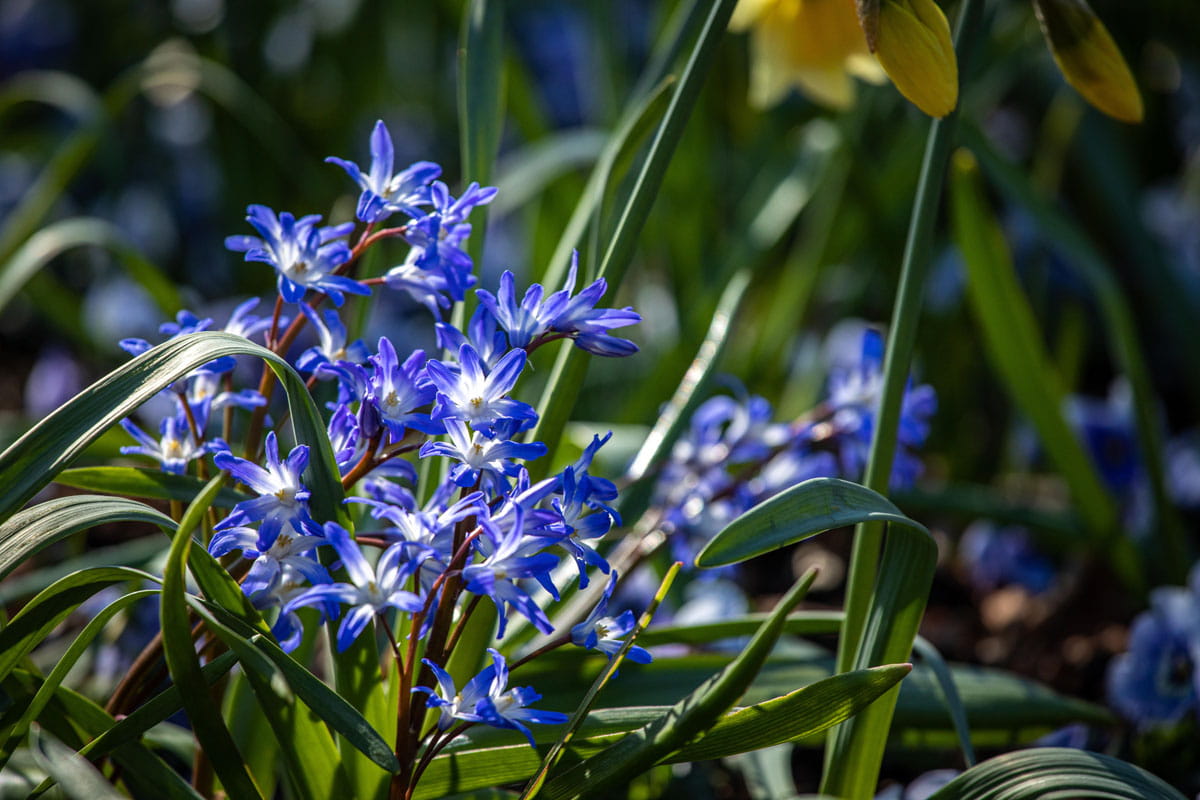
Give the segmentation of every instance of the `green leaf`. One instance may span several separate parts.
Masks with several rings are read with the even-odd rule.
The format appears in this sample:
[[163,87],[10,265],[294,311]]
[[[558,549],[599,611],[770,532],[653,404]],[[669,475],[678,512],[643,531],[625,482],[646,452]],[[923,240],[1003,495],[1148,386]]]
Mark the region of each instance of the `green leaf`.
[[[908,660],[922,615],[936,562],[936,546],[925,527],[904,516],[888,499],[864,487],[840,479],[820,478],[803,482],[754,507],[720,531],[696,557],[701,568],[731,564],[789,545],[830,529],[866,522],[887,523],[891,525],[867,613],[864,635],[856,649],[852,669]],[[827,762],[834,765],[825,778],[836,782],[849,776],[858,781],[872,783],[887,735],[896,698],[894,690],[860,715],[835,730]],[[839,786],[838,792],[853,793],[846,786]]]
[[[1095,295],[1112,355],[1130,384],[1139,445],[1142,449],[1144,465],[1154,494],[1158,523],[1150,528],[1152,535],[1159,537],[1162,559],[1147,566],[1165,569],[1166,582],[1185,582],[1187,566],[1192,562],[1181,521],[1166,488],[1164,447],[1158,403],[1128,300],[1106,260],[1088,238],[1058,205],[1041,195],[1024,172],[1006,161],[974,124],[964,127],[964,137],[990,179],[1012,203],[1026,207],[1045,238],[1070,256],[1066,261],[1090,287]],[[1136,215],[1120,214],[1118,220],[1136,219]],[[1105,170],[1088,170],[1090,176],[1109,172]]]
[[1184,796],[1160,779],[1141,768],[1103,754],[1067,748],[1038,748],[1004,754],[975,766],[957,777],[931,796],[930,800],[990,800],[995,797],[1010,800],[1022,800],[1038,798],[1107,798],[1111,800],[1184,800]]
[[971,743],[969,727],[965,709],[955,683],[953,675],[940,653],[929,641],[918,635],[914,642],[914,649],[933,673],[943,700],[949,712],[965,763],[969,767],[975,765],[977,761],[974,749]]
[[[662,120],[656,129],[647,150],[631,169],[635,175],[624,203],[615,213],[611,236],[606,237],[607,248],[592,276],[606,278],[610,292],[615,292],[620,285],[635,249],[636,243],[698,95],[735,5],[735,0],[718,0],[710,4],[696,3],[691,17],[702,21],[694,43],[682,66]],[[579,357],[574,348],[563,346],[538,407],[539,419],[530,440],[557,443],[582,385],[587,361]],[[681,34],[672,48],[681,46],[684,38]],[[607,231],[609,225],[601,219],[600,228]],[[604,191],[609,184],[609,176],[604,176]],[[554,452],[548,452],[546,462],[553,460]],[[686,33],[691,26],[684,24],[680,33]],[[565,262],[565,254],[555,254]]]
[[70,748],[39,727],[34,729],[32,747],[35,758],[40,766],[55,779],[72,800],[123,800],[123,795],[117,791],[96,768]]
[[662,409],[655,424],[626,472],[626,478],[632,485],[622,491],[620,510],[622,517],[635,518],[646,509],[652,487],[649,477],[655,474],[660,462],[669,452],[706,390],[712,375],[724,351],[731,325],[750,284],[749,272],[742,271],[735,274],[725,287],[701,345],[670,400]]
[[626,736],[622,740],[553,779],[545,788],[544,795],[554,799],[582,796],[603,797],[709,729],[734,704],[754,678],[782,631],[787,614],[802,600],[815,577],[815,571],[810,571],[798,581],[777,604],[771,615],[741,652],[724,668],[671,708],[669,712]]
[[951,182],[952,218],[956,241],[962,253],[968,276],[968,295],[983,335],[987,355],[1016,404],[1033,424],[1048,455],[1069,485],[1076,506],[1091,530],[1101,537],[1102,547],[1108,551],[1113,568],[1131,587],[1140,585],[1137,554],[1128,538],[1121,536],[1116,526],[1116,507],[1087,454],[1063,417],[1066,393],[1041,341],[1037,321],[1020,285],[1003,234],[987,208],[978,181],[978,169],[972,156],[964,150],[955,154]]
[[21,511],[0,525],[0,578],[4,577],[31,555],[52,544],[76,533],[98,525],[117,522],[140,522],[154,524],[166,529],[174,528],[175,522],[169,517],[142,503],[122,498],[88,495],[78,495],[51,500]]
[[594,164],[600,156],[609,137],[603,130],[590,128],[575,128],[554,132],[543,138],[530,143],[499,159],[496,165],[495,184],[500,191],[488,208],[495,219],[501,217],[523,207],[557,179],[575,169]]
[[729,565],[793,544],[823,532],[865,521],[896,523],[909,527],[928,535],[924,527],[906,517],[896,506],[879,494],[857,484],[837,478],[814,478],[796,485],[751,509],[733,521],[709,541],[696,558],[697,567],[708,568]]
[[[676,763],[729,756],[813,735],[859,711],[904,677],[911,669],[906,665],[895,665],[830,677],[779,697],[724,714],[703,738],[667,756],[662,763]],[[541,757],[522,738],[500,730],[478,730],[453,742],[431,765],[421,779],[415,798],[443,797],[446,793],[523,780],[536,770]],[[589,757],[628,734],[658,719],[671,710],[666,705],[594,710],[582,724],[579,734],[567,747],[567,764]],[[533,731],[539,745],[553,740],[554,731],[536,726]]]
[[[118,466],[95,466],[68,469],[61,472],[54,478],[54,482],[61,485],[89,491],[133,497],[190,502],[204,486],[206,482],[191,476],[171,474],[160,470]],[[215,505],[228,508],[251,497],[241,492],[227,488],[218,495]]]
[[157,590],[140,590],[124,595],[110,603],[93,618],[76,637],[64,654],[60,656],[54,667],[25,709],[20,718],[11,727],[5,726],[4,741],[0,742],[0,770],[7,763],[19,741],[24,738],[26,731],[52,697],[70,670],[90,646],[94,639],[113,616],[137,601],[157,594]]
[[208,609],[200,612],[215,625],[214,630],[231,647],[242,653],[252,650],[260,652],[277,668],[293,691],[314,713],[334,730],[341,734],[357,749],[385,770],[396,773],[400,766],[391,748],[384,739],[363,717],[357,710],[271,640],[231,617],[222,609]]
[[[751,635],[770,616],[764,613],[747,615],[709,623],[679,626],[665,625],[652,628],[643,632],[638,641],[646,647],[668,643],[705,644],[726,639]],[[784,624],[784,633],[799,636],[835,634],[839,631],[843,616],[840,611],[801,611],[788,616]]]
[[82,569],[117,564],[140,569],[164,555],[170,542],[156,537],[142,537],[108,547],[92,548],[65,561],[61,561],[9,576],[0,585],[0,606],[6,606],[34,595],[68,574]]
[[145,288],[150,296],[164,313],[172,313],[183,305],[180,295],[172,282],[131,244],[120,230],[104,219],[81,217],[57,221],[45,227],[28,238],[4,265],[0,273],[0,308],[5,307],[30,278],[61,253],[74,248],[86,246],[98,247],[111,251],[133,279]]
[[[460,35],[458,97],[461,154],[464,177],[484,185],[490,181],[503,127],[504,87],[504,65],[503,60],[504,2],[500,0],[470,0],[465,9]],[[475,264],[481,263],[488,208],[476,209],[472,235],[466,245]]]
[[175,381],[219,356],[250,355],[265,359],[281,381],[288,394],[291,422],[297,441],[310,446],[310,462],[304,478],[312,494],[311,506],[315,516],[322,520],[343,518],[341,482],[321,416],[299,375],[281,357],[241,337],[222,332],[202,332],[179,337],[159,345],[108,374],[37,424],[0,455],[0,519],[6,519],[65,468],[107,429]]
[[186,595],[185,573],[191,543],[191,532],[214,499],[222,484],[222,478],[217,476],[187,510],[174,537],[164,572],[160,611],[164,654],[173,682],[182,688],[181,697],[199,744],[207,754],[217,775],[232,798],[260,798],[261,794],[249,774],[216,705],[206,690],[193,691],[194,687],[206,686],[192,638]]
[[6,676],[64,619],[81,604],[101,590],[118,583],[148,580],[157,582],[157,578],[147,573],[123,567],[102,567],[78,571],[59,580],[33,598],[0,632],[0,678]]
[[[172,685],[140,705],[126,716],[105,730],[80,750],[94,759],[119,749],[123,745],[137,740],[145,733],[184,707],[178,686]],[[211,686],[223,677],[237,661],[235,654],[227,652],[214,658],[202,667],[204,686]]]

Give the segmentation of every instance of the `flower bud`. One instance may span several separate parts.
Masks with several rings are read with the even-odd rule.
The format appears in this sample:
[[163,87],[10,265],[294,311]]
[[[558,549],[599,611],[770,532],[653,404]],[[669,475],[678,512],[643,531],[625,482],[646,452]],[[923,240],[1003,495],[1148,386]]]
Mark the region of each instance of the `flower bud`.
[[1092,11],[1085,0],[1034,0],[1034,9],[1055,61],[1067,81],[1092,105],[1104,113],[1121,121],[1135,123],[1143,119],[1143,103],[1137,86],[1124,59],[1108,31]]
[[958,85],[957,62],[946,17],[933,0],[879,0],[876,17],[874,3],[860,3],[860,16],[865,5],[870,12],[863,21],[864,30],[880,63],[899,91],[920,109],[931,116],[942,117],[950,113],[957,104]]

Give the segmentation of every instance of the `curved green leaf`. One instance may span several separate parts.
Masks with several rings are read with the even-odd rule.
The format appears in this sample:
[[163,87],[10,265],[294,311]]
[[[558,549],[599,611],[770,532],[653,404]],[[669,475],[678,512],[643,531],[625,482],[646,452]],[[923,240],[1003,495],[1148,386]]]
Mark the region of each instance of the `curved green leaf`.
[[977,761],[974,749],[971,742],[965,709],[950,669],[935,646],[923,637],[917,636],[914,642],[914,649],[933,673],[937,684],[952,721],[958,739],[965,763],[969,767],[975,765]]
[[385,770],[396,773],[400,766],[391,748],[384,739],[363,717],[357,710],[271,640],[228,615],[223,609],[215,608],[206,609],[197,604],[197,609],[213,626],[213,630],[233,649],[240,654],[253,651],[266,659],[277,668],[292,690],[314,713],[361,752]]
[[544,795],[553,799],[583,796],[605,796],[714,725],[718,718],[735,703],[755,677],[781,633],[788,613],[802,600],[815,577],[815,571],[810,571],[798,581],[777,604],[771,615],[741,652],[723,669],[674,706],[664,715],[626,736],[622,740],[560,775],[545,786]]
[[709,541],[696,558],[696,565],[705,568],[734,564],[803,540],[826,531],[866,521],[897,523],[929,535],[924,527],[908,518],[893,504],[881,495],[855,483],[835,478],[814,478],[799,484],[751,509],[728,525]]
[[128,581],[159,581],[155,576],[133,569],[121,567],[102,567],[78,571],[57,581],[34,597],[0,632],[0,679],[8,675],[26,655],[34,649],[56,626],[81,604],[98,592],[112,585]]
[[[95,466],[65,469],[54,478],[54,483],[88,491],[132,497],[190,502],[204,486],[206,482],[194,477],[169,473],[160,470],[118,466]],[[250,496],[226,487],[218,496],[215,504],[222,507],[232,507]]]
[[1132,587],[1140,585],[1139,556],[1129,540],[1116,529],[1116,507],[1085,450],[1063,416],[1066,391],[1045,350],[1034,313],[1018,281],[1008,246],[982,195],[976,162],[966,150],[957,152],[951,178],[951,205],[955,237],[966,267],[968,295],[982,333],[987,354],[1017,406],[1032,423],[1048,455],[1070,487],[1077,508],[1089,526],[1101,538],[1115,571]]
[[[186,512],[174,537],[164,572],[160,611],[164,655],[174,684],[185,688],[206,686],[192,638],[187,602],[185,574],[190,547],[192,531],[214,499],[222,484],[222,478],[218,475],[196,499]],[[227,792],[236,800],[262,797],[248,772],[209,692],[181,691],[181,697],[199,744],[205,751]]]
[[305,481],[311,492],[313,513],[320,519],[337,519],[343,515],[341,483],[321,417],[301,378],[281,357],[239,336],[221,332],[201,332],[176,338],[157,346],[115,370],[46,417],[0,455],[0,520],[9,516],[48,483],[102,433],[166,387],[201,366],[222,356],[250,355],[265,359],[284,385],[288,395],[291,423],[297,440],[310,446],[310,459]]
[[1184,800],[1184,796],[1160,779],[1138,767],[1103,754],[1067,748],[1036,748],[1002,755],[982,763],[964,772],[931,796],[930,800],[1026,800],[1060,798],[1108,798],[1115,800]]
[[145,288],[150,296],[164,313],[171,313],[182,306],[182,300],[176,288],[160,269],[142,255],[113,224],[101,219],[81,217],[58,221],[43,228],[28,238],[4,265],[0,273],[0,308],[6,306],[28,280],[47,264],[65,251],[84,246],[98,247],[112,252],[131,277]]
[[575,128],[553,132],[543,138],[530,143],[499,159],[496,165],[495,185],[501,190],[488,208],[496,219],[521,208],[562,175],[574,169],[595,163],[602,152],[608,137],[604,131],[592,128]]
[[154,596],[159,590],[140,590],[124,595],[110,603],[93,618],[76,637],[67,650],[59,659],[50,673],[43,682],[19,719],[5,732],[4,741],[0,743],[0,770],[8,760],[18,743],[52,697],[70,670],[113,616],[139,600]]
[[[890,523],[892,533],[887,537],[867,612],[864,634],[855,650],[852,669],[908,660],[928,596],[936,560],[936,546],[926,528],[903,515],[890,501],[872,490],[840,479],[820,478],[803,482],[747,511],[715,536],[697,556],[697,565],[707,567],[735,563],[808,538],[832,528],[867,522]],[[836,763],[836,771],[825,776],[853,776],[862,781],[875,774],[886,742],[897,695],[892,691],[862,714],[834,730],[826,763]]]
[[[895,665],[832,676],[782,696],[728,712],[699,740],[666,757],[662,763],[675,763],[725,757],[814,735],[858,712],[909,673],[909,665]],[[429,766],[418,787],[415,798],[433,798],[494,784],[521,781],[536,771],[541,757],[520,737],[496,730],[481,730],[457,740]],[[664,716],[671,708],[664,705],[595,710],[581,725],[579,736],[568,745],[565,760],[568,764],[592,756],[627,734]],[[541,745],[554,735],[553,730],[534,728],[535,740]]]
[[39,727],[35,727],[33,734],[32,751],[39,765],[54,778],[72,800],[123,800],[123,796],[112,786],[96,768],[70,748]]
[[52,544],[76,533],[101,524],[117,522],[140,522],[154,524],[165,529],[173,529],[176,523],[169,517],[142,503],[122,498],[88,495],[81,495],[54,499],[21,511],[0,525],[0,579],[5,576],[31,555]]

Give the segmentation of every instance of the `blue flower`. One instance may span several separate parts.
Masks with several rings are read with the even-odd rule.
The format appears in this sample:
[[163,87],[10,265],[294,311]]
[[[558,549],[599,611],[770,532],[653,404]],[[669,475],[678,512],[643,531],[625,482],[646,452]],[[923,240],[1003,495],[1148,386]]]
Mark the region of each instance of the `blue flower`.
[[610,564],[587,542],[604,536],[614,524],[620,525],[620,516],[615,510],[595,498],[590,477],[585,471],[577,476],[573,467],[566,467],[560,477],[562,498],[552,498],[551,504],[554,511],[552,526],[560,533],[553,542],[569,552],[575,560],[579,573],[579,588],[586,588],[588,581],[586,571],[589,566],[598,568],[607,574]]
[[390,132],[381,120],[376,122],[370,138],[371,166],[366,175],[355,163],[335,157],[326,157],[326,162],[341,166],[362,190],[358,202],[356,217],[367,223],[379,222],[397,211],[412,217],[421,216],[418,207],[429,203],[429,183],[441,174],[441,167],[431,162],[417,162],[399,173],[393,174],[394,150]]
[[[635,627],[634,613],[628,609],[615,618],[607,615],[607,607],[618,577],[614,570],[599,602],[586,619],[571,628],[570,636],[573,644],[588,649],[597,649],[607,654],[611,660],[624,644],[620,639],[630,633]],[[651,654],[641,647],[633,645],[626,654],[626,658],[636,663],[646,664],[653,660]]]
[[281,531],[271,540],[267,540],[261,532],[249,527],[236,526],[217,531],[209,544],[209,552],[216,558],[234,550],[240,550],[244,558],[254,562],[242,582],[243,591],[248,595],[266,589],[277,581],[282,570],[287,566],[312,583],[327,583],[331,580],[326,568],[314,559],[311,554],[316,546],[327,544],[323,537],[306,534],[293,536]]
[[507,486],[504,476],[514,477],[521,468],[510,459],[529,460],[540,457],[548,451],[542,442],[521,443],[499,439],[489,439],[479,432],[472,434],[463,420],[447,419],[443,422],[451,442],[431,441],[423,445],[418,453],[421,458],[432,456],[447,456],[460,462],[451,469],[450,478],[458,485],[465,488],[480,483],[482,487]]
[[301,475],[308,463],[309,453],[307,445],[299,445],[293,449],[285,461],[280,462],[276,435],[270,431],[265,440],[267,463],[266,468],[247,460],[234,456],[228,451],[217,454],[214,459],[218,467],[227,471],[236,479],[258,493],[259,497],[238,503],[228,517],[216,526],[219,530],[261,521],[260,535],[263,542],[272,542],[286,524],[299,533],[312,533],[317,528],[308,511],[307,502],[310,495],[301,482]]
[[438,724],[439,730],[447,730],[455,719],[469,722],[480,722],[494,727],[519,731],[526,736],[531,746],[536,747],[533,736],[525,723],[561,724],[567,721],[567,715],[560,712],[530,709],[529,705],[541,699],[541,695],[530,687],[508,688],[508,668],[504,658],[498,651],[488,648],[493,662],[472,679],[460,694],[456,689],[452,677],[432,661],[423,658],[423,663],[431,669],[438,680],[440,695],[429,687],[416,687],[412,690],[428,694],[428,706],[442,709]]
[[506,605],[511,605],[544,633],[549,634],[554,628],[543,611],[526,591],[514,581],[532,578],[538,581],[556,600],[559,594],[550,579],[550,573],[560,560],[549,552],[530,555],[526,552],[529,547],[539,547],[541,542],[527,541],[523,533],[523,511],[517,505],[511,526],[504,531],[486,518],[478,519],[485,536],[480,548],[489,551],[482,562],[466,566],[462,572],[465,588],[473,593],[490,597],[497,607],[499,622],[497,638],[502,638],[506,627]]
[[536,420],[536,411],[528,404],[506,397],[512,390],[526,363],[526,352],[517,348],[505,355],[490,372],[485,371],[483,363],[475,349],[469,343],[460,346],[458,366],[431,360],[427,368],[429,377],[437,388],[436,401],[432,414],[433,420],[459,419],[468,422],[474,429],[490,434],[493,422],[503,419],[515,420],[524,425]]
[[427,374],[424,350],[417,349],[401,364],[391,341],[382,336],[378,343],[378,355],[371,357],[372,371],[368,378],[366,392],[360,414],[364,430],[370,436],[378,424],[387,426],[392,442],[399,442],[409,428],[433,435],[442,433],[443,425],[431,418],[429,414],[416,410],[427,405],[434,399],[435,390]]
[[457,302],[463,300],[465,291],[475,282],[471,259],[461,248],[461,244],[470,233],[472,227],[464,221],[474,207],[490,203],[497,191],[494,187],[481,188],[477,183],[471,183],[458,199],[453,198],[445,184],[439,181],[430,186],[430,201],[434,209],[411,223],[407,228],[407,239],[415,249],[415,265],[421,269],[439,274],[445,281],[450,297]]
[[446,322],[436,322],[437,345],[441,350],[457,353],[465,343],[474,348],[482,361],[489,369],[493,368],[508,351],[507,339],[503,331],[499,330],[496,318],[488,309],[486,305],[477,305],[468,324],[466,334]]
[[[551,330],[571,334],[577,346],[596,355],[611,357],[623,357],[637,352],[637,346],[631,341],[613,336],[608,333],[610,329],[627,326],[641,321],[641,317],[629,307],[622,309],[598,309],[594,306],[606,292],[607,284],[605,278],[599,278],[568,301],[551,325]],[[573,252],[571,267],[562,293],[568,296],[573,292],[576,279],[578,254]]]
[[[883,387],[883,339],[877,331],[868,329],[863,335],[861,352],[855,361],[830,371],[827,403],[833,412],[830,421],[840,452],[844,474],[850,477],[859,475],[865,467]],[[911,451],[922,446],[929,433],[929,419],[936,410],[937,402],[935,391],[928,385],[912,386],[911,380],[904,392],[897,435],[898,442],[890,480],[891,487],[910,486],[921,472],[921,463]]]
[[325,537],[337,552],[350,578],[351,583],[332,583],[315,586],[293,600],[285,608],[288,612],[302,606],[318,605],[333,601],[350,606],[340,624],[337,636],[338,651],[344,651],[363,631],[372,618],[392,608],[408,612],[419,611],[423,606],[421,598],[403,588],[413,571],[413,563],[406,557],[403,545],[394,545],[383,551],[373,571],[358,546],[350,537],[347,531],[331,521],[324,526]]
[[1048,590],[1054,584],[1055,570],[1053,563],[1035,548],[1027,532],[1020,527],[998,527],[989,521],[981,519],[968,527],[959,543],[958,551],[966,566],[972,582],[980,591],[991,591],[1010,584],[1016,584],[1035,594]]
[[299,302],[308,289],[324,291],[338,307],[344,302],[343,292],[362,295],[370,294],[369,288],[349,278],[333,274],[337,268],[352,259],[351,249],[341,239],[353,230],[353,223],[319,228],[320,215],[310,215],[297,219],[289,212],[282,212],[277,216],[272,209],[260,205],[249,205],[247,220],[263,238],[248,236],[231,236],[226,238],[226,247],[236,252],[245,252],[245,261],[256,261],[270,264],[278,273],[278,291],[286,302]]
[[[276,607],[281,610],[271,629],[285,651],[290,652],[300,645],[304,631],[303,623],[294,608],[289,608],[290,603],[310,588],[304,576],[285,563],[268,584],[249,593],[249,598],[253,606],[262,612]],[[336,617],[340,611],[338,605],[332,601],[319,605],[322,623],[326,618]]]
[[1110,702],[1121,714],[1144,729],[1172,724],[1199,710],[1200,669],[1200,569],[1195,569],[1192,578],[1193,588],[1165,587],[1151,592],[1151,608],[1137,617],[1132,625],[1128,652],[1116,657],[1109,666],[1107,685]]
[[606,291],[607,285],[603,278],[597,280],[572,298],[577,272],[577,256],[575,252],[564,288],[543,300],[544,288],[539,284],[531,284],[519,304],[516,300],[513,274],[507,270],[501,277],[498,295],[493,295],[485,290],[476,290],[476,294],[507,333],[510,347],[527,348],[545,333],[554,332],[567,335],[575,339],[577,346],[595,354],[605,356],[627,356],[639,349],[632,342],[608,335],[610,329],[634,324],[641,321],[641,317],[631,309],[596,309],[595,305]]
[[160,439],[156,440],[128,419],[121,420],[121,426],[141,444],[134,446],[121,446],[120,451],[124,454],[136,454],[150,457],[159,463],[162,471],[180,475],[185,474],[189,463],[207,453],[226,448],[220,441],[197,444],[182,408],[174,415],[163,419],[160,424]]
[[370,355],[366,344],[360,339],[347,345],[347,332],[337,312],[330,308],[320,315],[305,303],[300,303],[300,309],[318,334],[318,344],[304,351],[296,360],[296,369],[306,372],[315,372],[321,365],[345,361],[358,364],[366,361]]

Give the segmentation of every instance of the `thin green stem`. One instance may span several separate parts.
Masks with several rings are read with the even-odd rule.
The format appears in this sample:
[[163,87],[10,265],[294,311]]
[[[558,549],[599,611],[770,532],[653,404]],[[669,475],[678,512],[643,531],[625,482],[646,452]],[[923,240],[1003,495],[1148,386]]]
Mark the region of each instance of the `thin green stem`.
[[[930,126],[902,260],[901,272],[885,354],[883,384],[864,482],[868,488],[886,495],[895,454],[902,403],[912,358],[940,197],[955,136],[957,115],[957,110],[943,118],[934,120]],[[863,634],[877,573],[884,528],[881,524],[864,523],[856,527],[845,600],[845,621],[839,642],[837,665],[839,673],[850,669]],[[963,46],[964,40],[972,35],[982,13],[982,0],[965,0],[954,36],[960,62],[959,76],[965,76],[963,54],[969,49]]]

